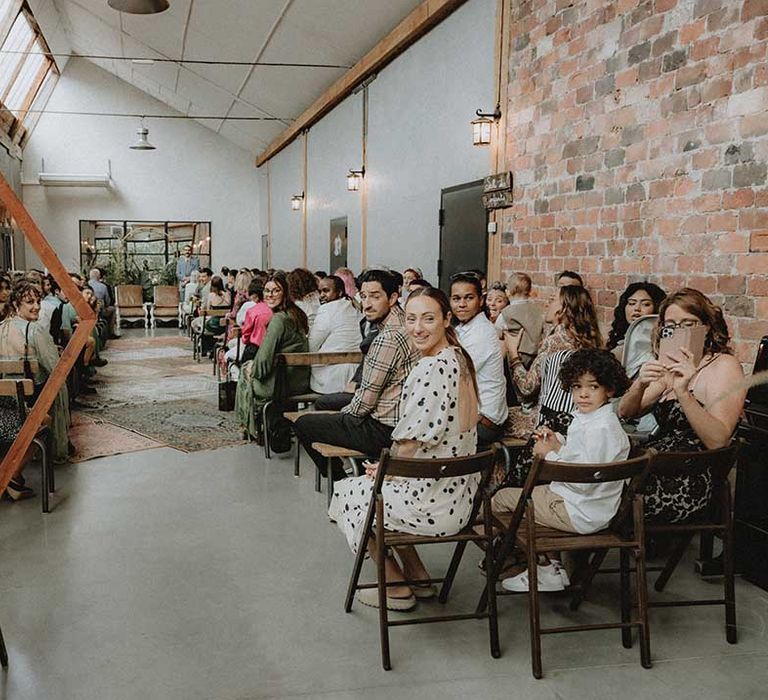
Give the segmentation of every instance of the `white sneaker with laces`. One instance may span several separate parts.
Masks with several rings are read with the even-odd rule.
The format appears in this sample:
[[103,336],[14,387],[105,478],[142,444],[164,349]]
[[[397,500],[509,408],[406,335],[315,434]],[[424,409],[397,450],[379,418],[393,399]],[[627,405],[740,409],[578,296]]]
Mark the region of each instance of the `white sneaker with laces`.
[[565,568],[560,561],[555,560],[551,560],[550,564],[551,563],[559,574],[562,580],[563,584],[566,588],[570,586],[570,580],[567,572]]
[[[551,592],[564,590],[565,588],[561,575],[552,564],[545,566],[537,565],[537,590],[540,592]],[[506,590],[513,592],[529,592],[529,574],[527,570],[514,577],[502,580],[502,587]]]

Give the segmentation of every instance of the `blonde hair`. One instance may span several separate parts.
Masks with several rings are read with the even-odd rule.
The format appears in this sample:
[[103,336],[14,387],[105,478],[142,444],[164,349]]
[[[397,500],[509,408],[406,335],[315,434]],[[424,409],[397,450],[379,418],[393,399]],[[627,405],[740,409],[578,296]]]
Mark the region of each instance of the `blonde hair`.
[[529,297],[532,289],[532,280],[527,274],[520,272],[514,272],[508,277],[507,284],[507,293],[511,296],[522,296]]

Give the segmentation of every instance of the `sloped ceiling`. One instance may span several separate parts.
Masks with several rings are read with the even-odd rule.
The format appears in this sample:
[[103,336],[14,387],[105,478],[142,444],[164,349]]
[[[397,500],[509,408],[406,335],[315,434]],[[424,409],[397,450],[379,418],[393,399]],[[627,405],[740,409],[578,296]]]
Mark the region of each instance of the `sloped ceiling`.
[[[216,120],[201,120],[202,124],[257,155],[267,144],[422,1],[418,0],[170,0],[170,9],[158,15],[133,15],[117,12],[109,7],[106,0],[52,0],[58,10],[74,53],[84,56],[108,56],[116,58],[88,58],[94,63],[184,114],[224,117]],[[137,57],[153,59],[330,64],[343,67],[294,67],[157,63],[145,66],[125,59]],[[237,121],[234,117],[276,117],[280,121]]]

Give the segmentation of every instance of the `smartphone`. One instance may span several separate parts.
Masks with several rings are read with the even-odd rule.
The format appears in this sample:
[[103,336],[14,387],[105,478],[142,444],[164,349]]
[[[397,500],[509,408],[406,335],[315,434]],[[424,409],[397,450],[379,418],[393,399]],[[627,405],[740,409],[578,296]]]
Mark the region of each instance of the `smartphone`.
[[697,367],[703,356],[705,342],[708,330],[705,325],[691,327],[661,328],[658,356],[660,362],[664,365],[674,363],[669,354],[676,354],[680,348],[685,348],[693,354],[692,363]]

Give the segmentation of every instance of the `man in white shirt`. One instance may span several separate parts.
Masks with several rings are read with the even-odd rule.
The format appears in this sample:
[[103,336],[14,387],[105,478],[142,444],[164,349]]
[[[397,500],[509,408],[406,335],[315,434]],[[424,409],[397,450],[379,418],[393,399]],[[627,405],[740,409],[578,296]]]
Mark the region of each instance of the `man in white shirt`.
[[508,413],[503,357],[496,329],[482,311],[483,302],[481,280],[475,273],[460,273],[451,277],[450,300],[452,312],[458,323],[456,330],[459,340],[471,357],[475,366],[479,396],[479,405],[480,417],[477,428],[478,450],[485,449],[503,436]]
[[[320,305],[311,328],[308,340],[310,352],[354,352],[358,350],[360,342],[359,323],[362,316],[346,296],[343,279],[335,276],[327,276],[319,281]],[[355,371],[357,364],[338,364],[340,365],[312,366],[310,384],[311,390],[316,393],[327,394],[343,392]]]

